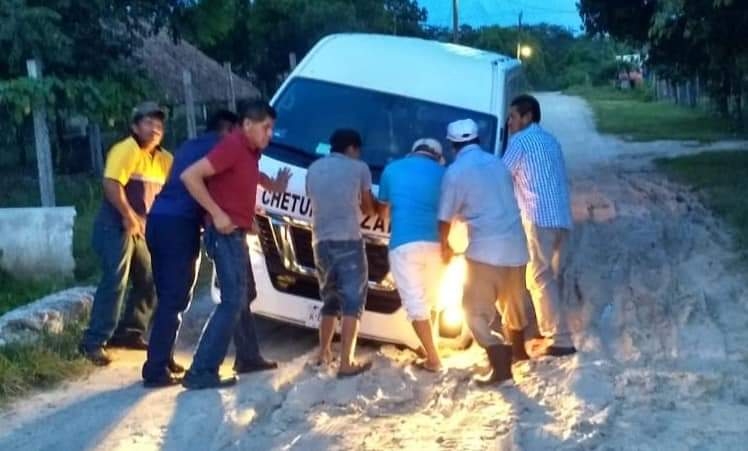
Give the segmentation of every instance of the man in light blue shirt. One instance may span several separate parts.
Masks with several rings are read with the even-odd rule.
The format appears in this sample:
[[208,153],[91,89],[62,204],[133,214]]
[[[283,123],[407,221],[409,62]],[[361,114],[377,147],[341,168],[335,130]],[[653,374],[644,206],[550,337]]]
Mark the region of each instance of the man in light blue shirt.
[[379,212],[382,218],[390,217],[392,230],[389,246],[389,262],[403,305],[426,354],[426,360],[418,363],[420,367],[428,371],[438,371],[443,367],[432,335],[431,312],[436,306],[439,284],[443,267],[441,261],[438,228],[438,211],[442,179],[445,171],[442,165],[444,159],[441,144],[434,139],[426,138],[415,142],[411,152],[407,157],[391,163],[386,167],[380,180],[379,199],[382,203]]
[[[439,212],[440,230],[443,258],[446,263],[451,257],[452,251],[448,242],[450,223],[457,218],[468,224],[469,245],[466,254],[468,273],[463,295],[463,306],[468,324],[478,344],[485,348],[492,370],[486,377],[475,377],[477,385],[495,384],[512,379],[511,362],[528,359],[524,346],[525,312],[525,266],[528,260],[527,246],[510,174],[499,158],[483,150],[479,144],[477,124],[470,118],[449,124],[447,137],[457,152],[456,161],[448,168],[443,181]],[[496,336],[490,326],[498,314],[507,333],[507,337]],[[495,310],[498,301],[500,311]]]
[[541,114],[539,102],[531,95],[522,95],[513,100],[510,110],[508,128],[512,136],[503,159],[512,174],[527,239],[530,258],[527,268],[526,283],[532,297],[538,323],[538,328],[543,338],[531,352],[535,355],[564,356],[576,353],[562,310],[561,297],[558,280],[563,252],[572,223],[569,189],[564,159],[559,142],[539,125]]

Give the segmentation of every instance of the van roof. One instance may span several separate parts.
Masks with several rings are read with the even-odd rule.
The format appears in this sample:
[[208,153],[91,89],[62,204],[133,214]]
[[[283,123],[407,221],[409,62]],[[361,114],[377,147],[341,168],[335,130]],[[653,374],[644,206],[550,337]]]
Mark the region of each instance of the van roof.
[[[494,113],[493,106],[503,104],[505,99],[491,99],[493,83],[493,65],[500,72],[506,72],[521,66],[518,61],[503,55],[459,45],[422,39],[371,34],[335,34],[322,39],[309,53],[292,75],[375,90],[454,106],[484,113]],[[504,90],[497,90],[499,96]]]

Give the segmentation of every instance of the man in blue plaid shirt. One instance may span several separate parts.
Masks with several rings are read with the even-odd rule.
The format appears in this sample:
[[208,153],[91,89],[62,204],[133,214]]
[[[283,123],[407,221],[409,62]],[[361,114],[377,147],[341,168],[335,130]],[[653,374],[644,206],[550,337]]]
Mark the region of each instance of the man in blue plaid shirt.
[[503,160],[512,174],[517,198],[527,239],[530,258],[526,272],[526,282],[532,298],[538,322],[538,327],[543,339],[532,354],[536,355],[562,356],[576,353],[562,310],[561,297],[558,280],[563,252],[572,224],[571,209],[567,174],[561,147],[556,139],[539,125],[541,115],[539,101],[530,95],[522,95],[512,100],[507,130],[512,134]]

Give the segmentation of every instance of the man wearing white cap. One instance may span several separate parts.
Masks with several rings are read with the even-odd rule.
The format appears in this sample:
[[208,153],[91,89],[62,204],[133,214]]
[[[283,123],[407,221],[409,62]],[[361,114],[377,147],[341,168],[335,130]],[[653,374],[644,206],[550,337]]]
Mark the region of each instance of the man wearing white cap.
[[390,216],[392,232],[390,240],[389,263],[405,310],[421,342],[426,355],[426,360],[417,364],[426,371],[438,371],[443,367],[434,340],[431,321],[431,311],[435,306],[439,282],[443,266],[441,262],[437,217],[442,179],[444,174],[442,145],[436,140],[429,137],[415,142],[409,155],[388,165],[382,175],[379,188],[380,216],[384,218]]
[[[447,139],[452,143],[457,154],[455,162],[448,168],[444,177],[439,212],[441,249],[443,260],[447,263],[453,254],[447,240],[452,220],[458,217],[468,224],[469,244],[466,254],[468,273],[463,296],[463,306],[468,324],[478,344],[486,349],[491,369],[488,375],[474,378],[480,386],[503,382],[512,378],[511,362],[528,359],[524,346],[524,331],[526,324],[524,308],[526,291],[524,281],[525,268],[529,257],[519,209],[514,194],[511,175],[500,159],[480,148],[477,124],[469,118],[448,124]],[[509,336],[503,337],[493,332],[491,325],[498,315]],[[498,313],[496,308],[497,300],[499,305]]]

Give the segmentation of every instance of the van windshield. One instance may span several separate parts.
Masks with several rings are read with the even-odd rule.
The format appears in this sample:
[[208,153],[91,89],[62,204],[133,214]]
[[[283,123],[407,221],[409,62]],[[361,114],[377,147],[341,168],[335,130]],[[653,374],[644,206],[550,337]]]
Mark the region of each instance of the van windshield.
[[485,149],[494,149],[496,136],[496,118],[490,115],[415,99],[359,88],[302,78],[295,78],[286,87],[274,104],[278,117],[276,121],[272,143],[264,154],[291,164],[306,166],[319,157],[329,153],[328,139],[336,128],[351,128],[357,130],[363,138],[362,158],[370,167],[376,180],[386,164],[407,154],[416,140],[425,137],[433,137],[441,142],[448,161],[453,159],[451,148],[445,139],[447,123],[458,119],[471,118],[479,125],[481,143]]

